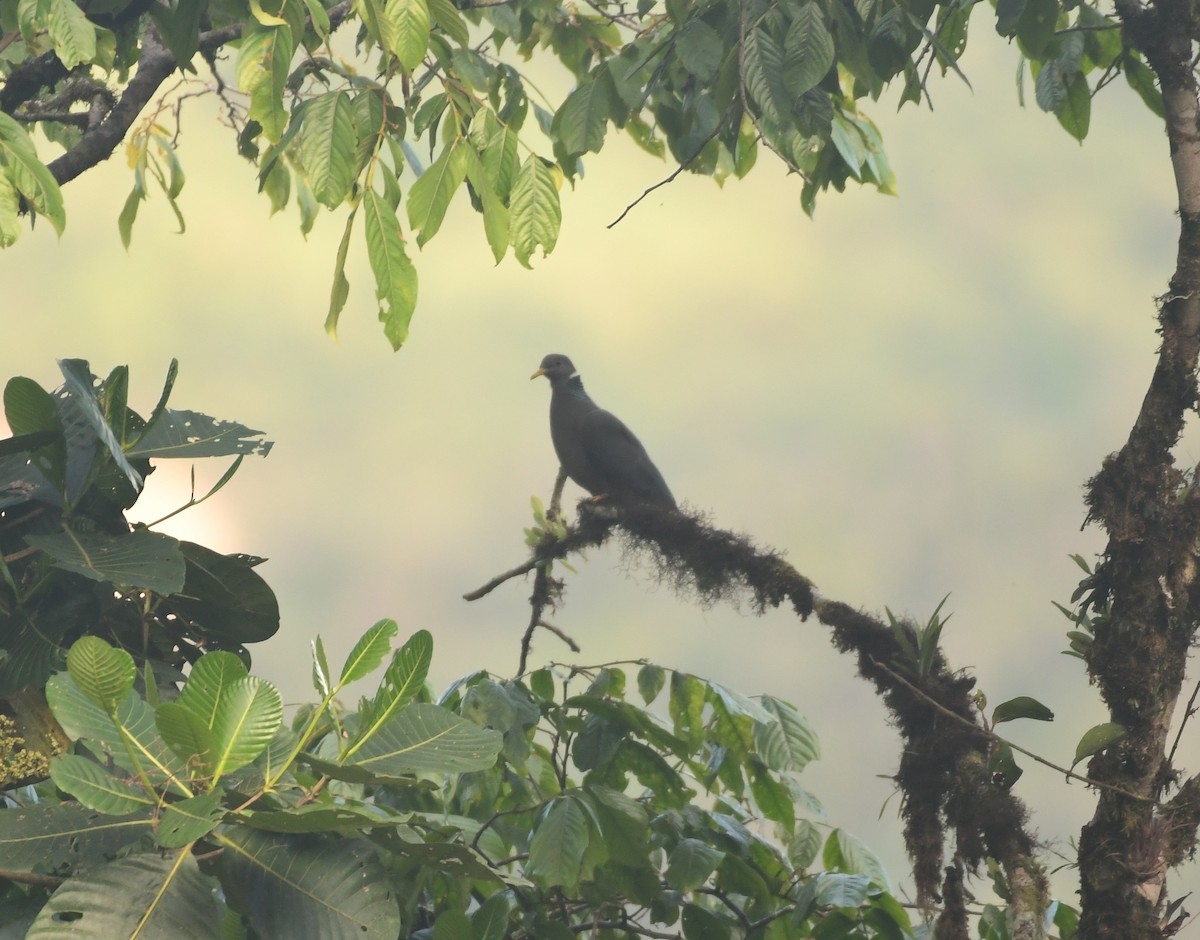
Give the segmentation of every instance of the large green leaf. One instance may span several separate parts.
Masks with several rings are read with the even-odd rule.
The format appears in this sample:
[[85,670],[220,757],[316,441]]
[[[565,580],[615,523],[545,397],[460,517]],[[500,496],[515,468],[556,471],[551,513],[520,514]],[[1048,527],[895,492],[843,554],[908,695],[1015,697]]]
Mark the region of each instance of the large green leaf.
[[584,854],[588,846],[588,828],[585,813],[576,800],[564,795],[553,800],[544,811],[535,828],[531,842],[528,867],[529,875],[544,887],[574,887],[579,881]]
[[751,32],[744,45],[745,75],[746,87],[762,115],[777,129],[782,129],[791,124],[791,98],[784,79],[783,62],[783,53],[777,40],[761,27]]
[[675,51],[686,70],[703,82],[710,81],[716,76],[725,54],[725,47],[718,32],[697,16],[688,20],[675,36]]
[[215,760],[216,742],[211,729],[202,718],[179,702],[162,702],[155,709],[156,726],[162,738],[180,760],[203,775],[210,775]]
[[399,349],[408,337],[408,327],[415,307],[418,284],[417,273],[405,251],[398,218],[392,206],[382,197],[371,189],[365,193],[362,205],[365,216],[365,234],[369,260],[376,282],[376,295],[379,302],[379,320],[384,323],[385,334],[394,349]]
[[428,47],[430,32],[430,15],[426,0],[387,0],[381,24],[384,42],[400,61],[406,70],[411,72],[421,61]]
[[331,209],[336,208],[345,200],[356,175],[355,152],[356,140],[352,118],[354,107],[350,94],[342,90],[335,90],[311,99],[305,109],[297,143],[297,157],[307,176],[314,195],[319,202]]
[[669,856],[666,877],[669,884],[678,891],[691,891],[703,885],[725,857],[725,853],[705,842],[692,838],[681,839]]
[[552,133],[567,154],[574,155],[598,151],[602,148],[611,110],[609,87],[606,81],[599,79],[591,79],[576,87],[567,97],[555,115],[552,125]]
[[214,784],[222,775],[252,762],[269,744],[282,723],[282,701],[278,691],[272,684],[258,677],[248,676],[232,683],[223,690],[217,702],[212,728],[215,749],[212,761],[212,773]]
[[38,157],[32,141],[19,123],[7,114],[0,110],[0,164],[7,164],[7,174],[13,186],[24,197],[35,212],[46,217],[58,234],[62,233],[66,223],[66,218],[61,191],[56,181],[44,163]]
[[[373,672],[383,661],[391,649],[391,642],[398,632],[398,626],[395,620],[385,619],[378,622],[368,629],[351,650],[342,668],[338,685],[344,685],[361,679]],[[411,638],[405,648],[412,643]],[[324,671],[328,674],[327,664]],[[424,679],[423,674],[420,681]]]
[[33,805],[0,811],[0,857],[5,868],[26,871],[45,866],[65,865],[72,869],[101,862],[122,848],[136,842],[152,828],[152,813],[148,811],[122,816],[108,816],[74,803],[39,803]]
[[99,396],[97,383],[86,360],[64,359],[58,363],[64,377],[64,385],[58,399],[59,414],[67,444],[67,500],[72,503],[78,498],[91,474],[97,445],[102,444],[136,490],[142,487],[142,476],[128,460],[117,437],[109,423]]
[[231,639],[239,643],[259,642],[273,636],[279,627],[279,612],[277,599],[269,586],[253,569],[254,561],[238,555],[223,555],[196,543],[181,541],[180,546],[186,561],[186,574],[183,590],[164,601],[170,611],[204,632]]
[[109,582],[124,588],[144,588],[160,594],[173,594],[183,589],[185,578],[185,560],[178,541],[170,536],[141,529],[119,535],[111,536],[98,533],[80,533],[67,529],[60,533],[26,536],[28,544],[44,552],[52,558],[56,567],[80,574],[95,581]]
[[351,765],[382,776],[405,776],[418,773],[453,773],[487,769],[493,766],[502,744],[502,735],[495,730],[482,728],[439,706],[426,703],[416,703],[385,721],[355,750]]
[[782,67],[783,80],[788,91],[794,100],[819,83],[834,63],[835,49],[833,40],[826,26],[820,4],[812,0],[799,8],[784,40]]
[[86,635],[75,642],[68,651],[67,668],[73,681],[93,703],[110,716],[130,692],[136,677],[136,666],[132,658],[125,650],[112,647],[100,637]]
[[186,846],[209,834],[225,815],[221,803],[223,791],[216,789],[209,793],[167,804],[159,817],[156,832],[156,843],[165,848],[176,848]]
[[353,839],[330,840],[245,829],[230,829],[214,838],[224,848],[220,876],[231,905],[246,916],[260,937],[294,940],[395,940],[401,931],[398,906],[388,875],[369,843]]
[[[392,716],[408,706],[413,697],[422,687],[432,660],[433,640],[429,631],[421,630],[413,634],[400,649],[395,652],[374,697],[364,703],[359,715],[359,729],[345,756],[353,754]],[[351,664],[348,659],[343,676]]]
[[77,940],[82,937],[127,940],[219,940],[219,913],[211,879],[201,874],[194,858],[187,851],[171,854],[142,854],[119,859],[84,875],[76,876],[55,891],[26,935],[27,940]]
[[342,237],[335,258],[335,266],[330,295],[330,302],[324,327],[329,336],[336,338],[337,323],[348,298],[350,284],[345,274],[345,268],[354,221],[357,213],[357,206],[348,213]]
[[758,722],[755,727],[755,748],[769,767],[777,771],[801,771],[811,761],[820,758],[820,746],[816,734],[803,717],[790,704],[769,696],[762,696],[761,705],[774,719],[769,722]]
[[154,810],[158,800],[139,788],[116,778],[96,762],[79,755],[61,754],[54,757],[50,764],[50,777],[59,789],[73,796],[86,806],[111,816],[115,816]]
[[880,887],[890,891],[888,877],[881,861],[861,840],[841,829],[835,829],[826,841],[823,851],[823,861],[826,868],[832,871],[838,871],[848,874],[865,876]]
[[260,124],[265,138],[272,143],[278,143],[288,122],[288,114],[283,101],[284,88],[295,44],[290,26],[285,23],[264,26],[251,19],[246,26],[246,30],[238,56],[237,79],[239,87],[250,96],[249,117]]
[[51,42],[59,59],[68,70],[92,60],[96,55],[96,29],[73,0],[49,0],[49,13],[46,22]]
[[561,170],[532,153],[522,165],[514,180],[510,197],[509,226],[514,253],[519,263],[528,268],[534,251],[540,246],[544,255],[552,251],[556,243],[561,223],[561,211],[558,189],[562,179]]
[[52,396],[35,381],[27,377],[17,376],[8,380],[5,386],[3,397],[5,416],[12,434],[16,436],[31,434],[44,431],[61,431]]
[[193,713],[211,730],[215,724],[220,701],[230,686],[247,677],[248,671],[241,659],[234,654],[226,651],[214,651],[199,658],[193,666],[177,700],[179,705],[183,706]]
[[259,439],[265,432],[251,429],[237,422],[216,419],[194,411],[165,409],[149,426],[141,437],[124,452],[131,457],[191,458],[251,454],[265,456],[270,452],[273,442]]
[[472,188],[478,197],[482,206],[485,234],[497,264],[504,256],[509,244],[509,223],[508,208],[501,199],[493,181],[478,153],[473,146],[463,145],[468,156],[467,167],[467,175]]
[[[85,741],[96,753],[110,756],[117,765],[131,774],[141,767],[154,786],[160,786],[168,779],[183,780],[186,776],[184,762],[172,752],[160,735],[155,722],[155,713],[140,696],[130,691],[111,717],[89,699],[69,675],[59,674],[51,677],[46,686],[46,697],[56,719],[70,738]],[[189,795],[181,785],[175,791]]]
[[410,226],[418,232],[417,241],[418,246],[424,246],[438,231],[451,200],[465,178],[468,166],[469,148],[465,141],[457,140],[448,144],[437,158],[410,188],[407,207]]

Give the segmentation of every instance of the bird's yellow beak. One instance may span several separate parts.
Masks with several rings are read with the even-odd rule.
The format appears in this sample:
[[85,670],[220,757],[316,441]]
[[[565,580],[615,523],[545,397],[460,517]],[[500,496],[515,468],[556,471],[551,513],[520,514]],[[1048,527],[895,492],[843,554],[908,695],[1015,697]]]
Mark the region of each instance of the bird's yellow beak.
[[530,380],[543,376],[546,374],[544,369],[540,368],[530,376]]

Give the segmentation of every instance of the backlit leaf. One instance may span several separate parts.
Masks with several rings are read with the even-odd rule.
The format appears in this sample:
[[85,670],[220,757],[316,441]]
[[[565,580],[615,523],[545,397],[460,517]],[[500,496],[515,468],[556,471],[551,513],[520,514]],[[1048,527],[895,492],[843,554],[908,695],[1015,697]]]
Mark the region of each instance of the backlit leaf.
[[522,165],[515,179],[510,198],[509,225],[510,237],[517,260],[528,269],[534,251],[540,246],[545,254],[550,254],[556,243],[561,223],[561,210],[558,191],[562,177],[560,169],[532,153]]
[[415,307],[418,284],[417,273],[405,251],[398,218],[394,210],[385,199],[372,190],[367,190],[362,205],[365,216],[365,233],[369,259],[376,282],[376,295],[379,302],[379,320],[384,323],[385,334],[395,350],[407,340],[409,324]]

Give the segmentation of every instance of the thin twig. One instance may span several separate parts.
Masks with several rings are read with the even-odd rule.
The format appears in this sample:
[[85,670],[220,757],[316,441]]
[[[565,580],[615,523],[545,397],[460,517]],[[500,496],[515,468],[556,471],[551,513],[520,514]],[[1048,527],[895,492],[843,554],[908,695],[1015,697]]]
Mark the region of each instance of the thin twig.
[[39,887],[56,888],[65,883],[68,879],[64,877],[32,872],[0,869],[0,879]]
[[463,595],[464,600],[473,601],[480,599],[502,584],[509,580],[527,573],[535,568],[546,565],[549,560],[535,555],[521,564],[505,572],[494,577],[480,587]]
[[1167,758],[1168,765],[1173,765],[1174,757],[1182,735],[1188,721],[1196,712],[1195,705],[1197,698],[1200,693],[1200,682],[1198,682],[1188,701],[1183,718]]

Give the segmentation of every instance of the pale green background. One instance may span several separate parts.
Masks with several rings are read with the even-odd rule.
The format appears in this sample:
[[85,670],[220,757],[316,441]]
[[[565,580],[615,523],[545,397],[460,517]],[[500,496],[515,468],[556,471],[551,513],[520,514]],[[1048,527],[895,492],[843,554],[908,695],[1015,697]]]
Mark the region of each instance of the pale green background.
[[[528,612],[528,582],[514,581],[475,605],[460,595],[521,560],[531,494],[548,495],[556,469],[547,431],[548,388],[527,378],[547,351],[571,354],[595,398],[634,427],[680,500],[786,554],[825,594],[881,614],[883,606],[924,618],[951,591],[944,644],[953,665],[971,670],[991,702],[1033,694],[1057,712],[1054,725],[1008,725],[1012,738],[1065,765],[1083,731],[1105,718],[1078,662],[1061,655],[1067,624],[1050,603],[1067,600],[1080,574],[1067,556],[1101,549],[1101,533],[1081,529],[1083,483],[1124,439],[1154,364],[1154,295],[1165,291],[1174,256],[1174,193],[1162,127],[1120,81],[1099,96],[1089,140],[1080,148],[1046,113],[1018,108],[1013,80],[1019,55],[980,17],[966,66],[974,92],[953,77],[933,83],[935,111],[872,105],[899,180],[899,199],[856,188],[820,198],[815,222],[799,209],[800,185],[765,151],[750,179],[724,186],[686,175],[656,192],[613,229],[605,228],[631,200],[670,170],[613,135],[576,190],[563,191],[564,225],[557,249],[528,273],[509,258],[493,269],[479,219],[460,195],[438,237],[417,257],[422,292],[408,347],[393,356],[374,321],[373,286],[359,235],[347,268],[352,287],[338,345],[321,332],[342,211],[302,241],[293,210],[273,218],[210,102],[186,101],[179,147],[189,180],[180,200],[189,230],[180,238],[160,193],[142,210],[128,254],[120,247],[115,221],[131,182],[121,155],[67,187],[68,229],[60,240],[43,224],[0,257],[9,337],[0,352],[0,376],[23,374],[56,386],[55,357],[88,357],[99,374],[128,362],[134,407],[151,408],[172,355],[182,362],[174,403],[265,429],[277,445],[268,460],[250,460],[223,494],[166,528],[223,550],[261,554],[284,615],[278,637],[254,651],[257,669],[296,703],[310,697],[308,643],[319,632],[337,663],[364,628],[383,616],[435,635],[434,685],[479,668],[511,675]],[[642,657],[794,702],[820,732],[826,756],[804,775],[832,817],[881,851],[897,879],[905,880],[891,783],[898,747],[877,699],[817,623],[682,602],[612,545],[579,562],[555,622],[583,644],[582,664]],[[1019,786],[1043,838],[1062,847],[1091,812],[1085,788],[1026,760]],[[159,516],[186,498],[188,466],[166,467],[151,478],[141,518]],[[568,655],[557,638],[539,635],[533,665]],[[1183,766],[1196,763],[1194,735],[1181,748]],[[222,467],[199,465],[201,480],[213,481]],[[1200,446],[1182,447],[1184,462],[1200,459]]]

